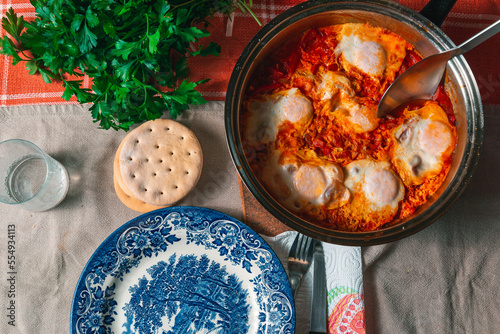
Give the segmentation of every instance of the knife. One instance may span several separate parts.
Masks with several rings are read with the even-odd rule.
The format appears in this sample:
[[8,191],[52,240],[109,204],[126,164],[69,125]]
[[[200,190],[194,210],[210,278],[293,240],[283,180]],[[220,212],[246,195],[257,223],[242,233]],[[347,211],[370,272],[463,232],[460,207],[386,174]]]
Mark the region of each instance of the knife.
[[315,251],[313,257],[314,266],[313,281],[313,289],[311,305],[311,315],[310,334],[323,334],[327,333],[327,295],[325,261],[323,248],[321,242],[316,240],[315,245]]

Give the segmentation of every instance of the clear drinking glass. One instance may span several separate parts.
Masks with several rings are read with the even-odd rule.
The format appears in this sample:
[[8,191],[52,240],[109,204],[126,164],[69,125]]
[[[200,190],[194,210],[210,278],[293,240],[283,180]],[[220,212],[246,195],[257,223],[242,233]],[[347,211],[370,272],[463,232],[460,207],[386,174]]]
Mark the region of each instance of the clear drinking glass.
[[45,153],[34,144],[28,141],[19,139],[12,139],[0,143],[0,183],[0,201],[7,204],[16,205],[26,210],[33,211],[44,211],[54,207],[62,201],[68,192],[69,186],[69,178],[66,169],[57,161]]

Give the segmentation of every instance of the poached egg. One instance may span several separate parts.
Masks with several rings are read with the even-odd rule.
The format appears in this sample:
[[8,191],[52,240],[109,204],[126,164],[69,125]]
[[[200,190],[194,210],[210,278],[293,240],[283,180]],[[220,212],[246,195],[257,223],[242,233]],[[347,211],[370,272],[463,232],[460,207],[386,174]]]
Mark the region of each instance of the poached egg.
[[320,164],[314,161],[306,161],[290,153],[275,151],[262,170],[262,180],[268,191],[282,203],[287,209],[297,212],[306,212],[311,206],[315,207],[324,206],[329,209],[336,208],[345,204],[350,200],[350,193],[344,185],[344,173],[341,166],[332,162],[325,161]]
[[406,55],[406,42],[403,38],[384,28],[380,27],[375,27],[365,23],[348,23],[340,26],[338,45],[335,49],[335,53],[344,69],[348,72],[354,68],[379,81],[384,77],[392,82]]
[[275,141],[280,126],[286,121],[292,123],[296,128],[300,130],[304,129],[313,117],[313,106],[311,100],[307,97],[297,88],[291,88],[291,89],[280,91],[271,95],[264,95],[250,99],[247,103],[248,116],[245,137],[250,145],[261,145],[271,143]]
[[440,174],[446,164],[447,159],[451,158],[456,142],[456,129],[450,125],[446,113],[436,102],[430,101],[425,104],[422,108],[417,110],[404,112],[405,122],[401,125],[393,130],[394,142],[393,155],[393,163],[406,186],[419,185],[423,183],[428,179]]
[[315,81],[314,92],[316,97],[323,102],[323,107],[332,112],[349,128],[358,133],[363,133],[371,131],[377,128],[379,124],[379,120],[376,114],[376,105],[371,99],[356,97],[350,80],[344,73],[332,71],[324,70],[318,73]]
[[405,191],[404,185],[398,175],[393,171],[392,166],[388,161],[378,161],[367,159],[361,159],[349,163],[346,167],[345,185],[351,193],[352,199],[349,205],[345,207],[349,216],[353,219],[364,222],[372,222],[381,225],[392,220],[397,213],[399,208],[399,203],[404,199]]

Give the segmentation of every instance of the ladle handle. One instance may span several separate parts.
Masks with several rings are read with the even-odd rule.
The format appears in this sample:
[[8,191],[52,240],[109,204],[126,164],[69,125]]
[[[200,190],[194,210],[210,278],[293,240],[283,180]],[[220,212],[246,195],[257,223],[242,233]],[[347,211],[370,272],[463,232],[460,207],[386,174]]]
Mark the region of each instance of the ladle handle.
[[459,45],[456,52],[454,52],[453,56],[462,54],[472,49],[485,41],[496,34],[500,32],[500,19],[498,21],[478,33],[470,38],[466,41]]
[[432,22],[439,27],[443,22],[450,11],[456,2],[458,0],[430,0],[424,8],[419,12],[424,16]]

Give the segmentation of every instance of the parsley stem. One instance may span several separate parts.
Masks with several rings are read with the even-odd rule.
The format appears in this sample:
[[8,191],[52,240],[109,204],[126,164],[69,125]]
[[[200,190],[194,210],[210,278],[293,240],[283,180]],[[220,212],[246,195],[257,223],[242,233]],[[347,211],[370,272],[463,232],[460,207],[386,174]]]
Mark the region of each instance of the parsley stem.
[[189,5],[191,3],[198,1],[200,3],[207,2],[207,0],[197,1],[199,0],[189,0],[189,1],[176,5],[172,6],[172,9],[175,10],[175,9]]
[[27,61],[36,60],[38,59],[32,58],[31,58],[23,52],[25,51],[23,50],[21,50],[20,53],[21,54],[27,59],[23,59],[21,58],[22,61]]
[[[245,1],[238,0],[237,2],[242,6],[245,10],[246,11],[254,18],[259,25],[260,26],[262,25],[258,18],[256,16],[253,12],[245,2]],[[250,7],[251,5],[251,0],[250,2]]]

